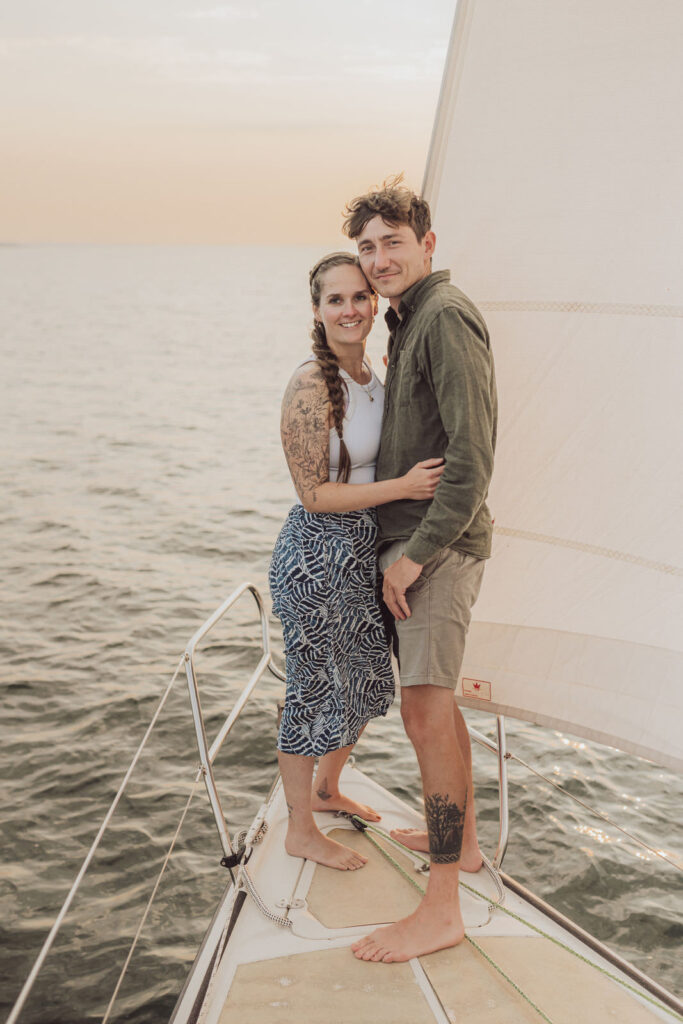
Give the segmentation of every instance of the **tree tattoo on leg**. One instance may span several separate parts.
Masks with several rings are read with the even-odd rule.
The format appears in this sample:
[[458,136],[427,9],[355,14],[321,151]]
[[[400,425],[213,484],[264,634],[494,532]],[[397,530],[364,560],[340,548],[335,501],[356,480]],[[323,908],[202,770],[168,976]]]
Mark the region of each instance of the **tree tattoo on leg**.
[[449,802],[447,794],[433,793],[425,796],[425,810],[429,837],[430,859],[434,864],[451,864],[460,860],[463,837],[467,797],[461,810],[455,802]]

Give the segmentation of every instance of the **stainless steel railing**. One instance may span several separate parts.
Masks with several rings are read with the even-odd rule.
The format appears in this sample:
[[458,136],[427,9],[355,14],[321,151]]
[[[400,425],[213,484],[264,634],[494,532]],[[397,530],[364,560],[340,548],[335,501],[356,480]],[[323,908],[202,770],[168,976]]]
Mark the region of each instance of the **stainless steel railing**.
[[472,727],[468,726],[469,735],[479,744],[497,755],[499,779],[499,835],[496,851],[492,860],[493,865],[496,869],[500,868],[507,848],[509,835],[509,815],[507,762],[510,756],[507,752],[505,724],[504,716],[498,715],[497,720],[497,744],[491,739]]
[[[201,769],[225,858],[231,856],[233,851],[213,772],[213,762],[218,753],[266,669],[278,679],[284,680],[284,675],[273,663],[271,650],[267,615],[260,592],[252,583],[245,582],[233,592],[193,635],[185,650],[184,660],[194,724],[197,738]],[[194,658],[198,645],[233,606],[246,593],[250,593],[255,601],[260,617],[263,656],[209,748],[202,712]]]

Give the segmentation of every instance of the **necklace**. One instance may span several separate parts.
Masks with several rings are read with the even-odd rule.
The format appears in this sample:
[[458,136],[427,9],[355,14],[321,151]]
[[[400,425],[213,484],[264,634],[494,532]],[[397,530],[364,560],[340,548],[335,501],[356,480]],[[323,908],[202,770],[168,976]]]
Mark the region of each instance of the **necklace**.
[[372,371],[368,384],[364,384],[357,382],[360,388],[364,391],[371,402],[374,402],[374,398],[371,392],[373,388],[373,384]]
[[370,379],[367,384],[363,384],[361,381],[357,381],[348,371],[343,371],[360,389],[364,391],[370,401],[374,403],[374,398],[371,392],[373,389],[374,384],[372,371],[365,363],[363,367],[367,368],[370,374]]

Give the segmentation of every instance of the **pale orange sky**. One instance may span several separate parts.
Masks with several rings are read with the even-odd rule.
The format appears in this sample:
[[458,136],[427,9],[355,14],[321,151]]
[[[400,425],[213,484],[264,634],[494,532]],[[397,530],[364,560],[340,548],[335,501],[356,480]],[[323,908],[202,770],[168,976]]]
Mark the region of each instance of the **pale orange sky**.
[[398,171],[405,171],[408,184],[420,188],[456,0],[427,0],[419,5],[401,0],[348,0],[343,9],[306,0],[256,0],[203,6],[195,0],[122,0],[107,8],[90,0],[30,0],[0,14],[0,142],[0,242],[327,243],[339,241],[340,210],[348,198]]

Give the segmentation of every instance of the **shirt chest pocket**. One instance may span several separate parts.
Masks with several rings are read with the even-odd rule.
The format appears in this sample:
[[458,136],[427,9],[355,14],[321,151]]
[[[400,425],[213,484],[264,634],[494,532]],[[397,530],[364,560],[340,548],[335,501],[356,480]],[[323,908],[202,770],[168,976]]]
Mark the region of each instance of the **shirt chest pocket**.
[[428,382],[412,353],[408,352],[400,355],[398,359],[391,385],[390,400],[397,408],[408,408],[416,410],[426,411],[436,407],[435,398]]

